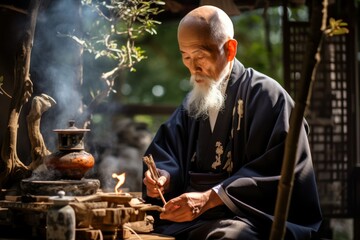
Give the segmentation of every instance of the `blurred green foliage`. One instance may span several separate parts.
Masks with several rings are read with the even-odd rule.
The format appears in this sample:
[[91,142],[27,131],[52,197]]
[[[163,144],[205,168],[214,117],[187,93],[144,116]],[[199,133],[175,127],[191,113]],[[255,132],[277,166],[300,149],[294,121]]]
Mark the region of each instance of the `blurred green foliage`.
[[125,78],[126,79],[123,85],[119,86],[119,90],[124,96],[123,101],[127,103],[160,104],[166,104],[175,105],[179,104],[189,88],[187,79],[189,75],[187,69],[183,66],[177,43],[176,35],[178,22],[163,22],[161,26],[158,29],[158,34],[144,39],[142,46],[148,58],[140,63],[136,66],[137,72],[127,72]]
[[[84,64],[85,72],[93,66],[97,66],[99,70],[94,78],[87,75],[86,79],[92,79],[84,85],[89,92],[92,100],[91,104],[96,105],[109,96],[110,92],[116,93],[114,86],[116,81],[120,80],[121,72],[126,70],[135,71],[135,65],[143,60],[147,57],[138,42],[144,35],[154,35],[157,33],[156,28],[161,22],[156,20],[154,17],[163,11],[163,6],[165,2],[158,0],[113,0],[109,1],[89,0],[82,0],[83,7],[82,8],[82,36],[68,35],[84,48],[82,49],[87,53],[84,57],[84,62],[89,64]],[[102,61],[109,64],[101,64]]]

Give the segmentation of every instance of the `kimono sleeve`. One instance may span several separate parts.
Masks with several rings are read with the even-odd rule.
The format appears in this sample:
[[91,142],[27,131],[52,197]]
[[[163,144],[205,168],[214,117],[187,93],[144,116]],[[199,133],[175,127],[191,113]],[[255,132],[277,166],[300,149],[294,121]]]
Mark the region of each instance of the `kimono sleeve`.
[[[185,187],[185,178],[188,160],[190,156],[189,147],[192,143],[192,141],[189,137],[189,129],[191,124],[191,120],[187,116],[184,108],[181,106],[177,108],[168,121],[161,125],[152,142],[145,153],[145,155],[152,155],[156,164],[157,168],[167,170],[170,174],[170,186],[168,190],[165,194],[165,198],[168,199],[175,197],[184,192]],[[144,166],[144,172],[148,169]]]

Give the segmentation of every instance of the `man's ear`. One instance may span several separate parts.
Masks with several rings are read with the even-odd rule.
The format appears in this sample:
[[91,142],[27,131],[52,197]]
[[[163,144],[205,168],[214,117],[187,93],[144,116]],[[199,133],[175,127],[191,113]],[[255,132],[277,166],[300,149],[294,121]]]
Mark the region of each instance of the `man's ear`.
[[227,44],[227,48],[228,52],[227,55],[227,59],[228,61],[232,61],[235,57],[237,53],[237,41],[235,39],[231,39],[229,40],[228,40]]

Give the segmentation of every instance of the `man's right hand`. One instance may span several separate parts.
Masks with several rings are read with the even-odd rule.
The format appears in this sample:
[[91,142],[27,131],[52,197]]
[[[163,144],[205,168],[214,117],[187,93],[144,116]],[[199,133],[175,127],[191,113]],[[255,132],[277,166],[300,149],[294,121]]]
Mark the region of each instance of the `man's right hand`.
[[160,197],[160,195],[157,189],[159,188],[162,193],[165,193],[166,189],[167,190],[170,183],[170,175],[166,170],[158,169],[157,169],[159,176],[160,176],[157,181],[152,178],[151,175],[150,171],[148,170],[145,172],[143,182],[145,185],[147,189],[147,194],[149,197],[156,198]]

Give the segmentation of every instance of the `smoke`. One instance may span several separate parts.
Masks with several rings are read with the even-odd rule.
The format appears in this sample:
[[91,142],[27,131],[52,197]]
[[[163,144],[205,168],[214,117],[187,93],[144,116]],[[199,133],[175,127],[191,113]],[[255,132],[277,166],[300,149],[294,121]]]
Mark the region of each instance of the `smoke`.
[[112,173],[120,174],[126,172],[126,179],[123,188],[127,188],[131,191],[141,191],[142,181],[143,177],[142,174],[143,164],[142,157],[152,138],[152,134],[147,130],[145,124],[137,123],[129,119],[121,119],[112,131],[116,135],[116,139],[108,138],[107,141],[97,135],[95,141],[97,146],[102,146],[105,151],[98,152],[97,159],[99,160],[94,170],[96,171],[101,182],[101,189],[113,191],[117,181],[112,178]]
[[83,110],[83,95],[80,83],[82,79],[82,62],[81,47],[73,40],[63,35],[79,34],[80,30],[79,23],[79,9],[80,1],[65,0],[59,1],[48,1],[45,6],[41,7],[39,13],[37,22],[31,59],[31,78],[34,83],[34,96],[44,93],[54,98],[57,104],[44,115],[42,121],[42,131],[46,144],[51,151],[56,151],[56,142],[57,136],[52,130],[58,128],[67,128],[69,120],[76,119],[80,116]]
[[[94,63],[94,55],[90,64],[90,56],[82,55],[82,50],[80,45],[66,35],[73,35],[80,36],[79,1],[68,0],[48,1],[39,13],[31,60],[31,78],[34,83],[34,96],[44,93],[52,97],[58,103],[42,115],[41,130],[46,145],[51,152],[57,152],[57,134],[52,129],[59,129],[68,128],[68,120],[75,120],[76,127],[82,128],[82,122],[78,121],[84,110],[83,104],[88,102],[89,90],[84,88],[94,83],[98,84],[103,69],[109,67],[110,62]],[[92,149],[85,149],[95,157],[96,165],[85,177],[99,176],[104,188],[113,188],[117,182],[111,177],[112,172],[118,174],[126,172],[126,180],[124,186],[134,191],[140,191],[142,178],[142,156],[151,139],[151,135],[146,128],[135,123],[122,122],[117,129],[102,129],[100,133],[92,128],[90,133]],[[47,169],[43,165],[34,172],[34,179],[43,179]],[[85,141],[90,140],[86,135]],[[52,175],[45,178],[52,178]],[[101,147],[102,151],[98,151]]]

